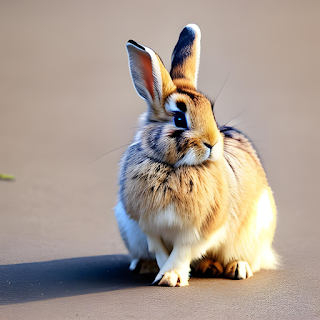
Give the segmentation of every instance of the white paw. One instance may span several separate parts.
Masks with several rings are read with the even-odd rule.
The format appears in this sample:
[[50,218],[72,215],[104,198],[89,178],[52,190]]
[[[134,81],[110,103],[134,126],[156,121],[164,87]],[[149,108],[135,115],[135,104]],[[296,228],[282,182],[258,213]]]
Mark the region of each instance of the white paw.
[[180,272],[176,270],[166,271],[162,278],[160,274],[158,274],[154,282],[154,283],[160,280],[160,282],[158,284],[158,285],[174,287],[180,287],[187,286],[189,285],[188,280],[188,272],[186,276],[184,273],[185,272]]
[[[236,277],[239,279],[244,279],[249,278],[253,276],[253,274],[250,267],[248,263],[244,261],[239,261],[238,264],[238,268],[236,271]],[[237,271],[238,269],[238,278],[237,275]]]
[[244,261],[235,261],[229,264],[228,264],[225,270],[225,276],[231,279],[234,279],[239,280],[249,278],[253,276],[253,274],[250,267],[248,263]]

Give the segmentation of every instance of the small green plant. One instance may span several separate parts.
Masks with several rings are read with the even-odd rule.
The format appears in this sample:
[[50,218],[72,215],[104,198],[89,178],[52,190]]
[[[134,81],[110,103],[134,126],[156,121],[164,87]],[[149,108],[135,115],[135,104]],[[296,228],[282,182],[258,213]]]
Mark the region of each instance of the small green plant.
[[0,172],[0,180],[6,180],[10,181],[15,180],[15,176],[7,174],[1,174]]

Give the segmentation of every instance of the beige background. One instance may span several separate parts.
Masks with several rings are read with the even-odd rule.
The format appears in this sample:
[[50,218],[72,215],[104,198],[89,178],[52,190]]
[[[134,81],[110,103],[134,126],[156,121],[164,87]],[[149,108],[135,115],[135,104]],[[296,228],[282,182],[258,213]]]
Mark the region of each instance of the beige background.
[[[315,0],[291,1],[196,1],[109,1],[2,1],[0,5],[0,172],[16,174],[16,182],[0,181],[0,319],[177,319],[188,318],[211,319],[311,319],[320,317],[319,271],[319,159],[320,41],[320,2]],[[89,163],[103,154],[130,143],[140,113],[145,110],[145,103],[135,94],[128,71],[125,43],[131,38],[153,48],[162,58],[168,68],[172,51],[182,27],[191,22],[198,24],[202,31],[202,54],[199,77],[199,89],[214,99],[231,70],[231,74],[216,104],[215,113],[221,123],[231,122],[251,137],[260,154],[273,190],[279,211],[275,247],[282,258],[282,269],[270,272],[262,271],[246,282],[221,279],[191,279],[189,288],[161,288],[148,286],[152,279],[129,275],[127,269],[129,261],[118,232],[112,208],[116,203],[118,162],[124,148],[115,151],[84,168]]]

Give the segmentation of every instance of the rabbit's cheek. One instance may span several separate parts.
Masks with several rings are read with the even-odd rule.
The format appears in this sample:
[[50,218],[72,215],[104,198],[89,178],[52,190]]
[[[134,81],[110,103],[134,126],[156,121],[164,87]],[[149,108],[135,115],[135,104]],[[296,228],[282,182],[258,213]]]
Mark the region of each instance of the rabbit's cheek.
[[167,163],[174,165],[179,159],[179,157],[177,153],[176,148],[174,144],[172,144],[168,146],[163,160]]

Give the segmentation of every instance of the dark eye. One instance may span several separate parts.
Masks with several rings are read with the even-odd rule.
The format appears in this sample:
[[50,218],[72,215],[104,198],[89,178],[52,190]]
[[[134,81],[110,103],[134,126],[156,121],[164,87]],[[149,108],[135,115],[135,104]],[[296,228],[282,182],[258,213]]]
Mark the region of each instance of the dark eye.
[[188,129],[187,123],[186,121],[185,114],[182,112],[181,112],[178,111],[174,113],[174,122],[177,127],[185,128]]

